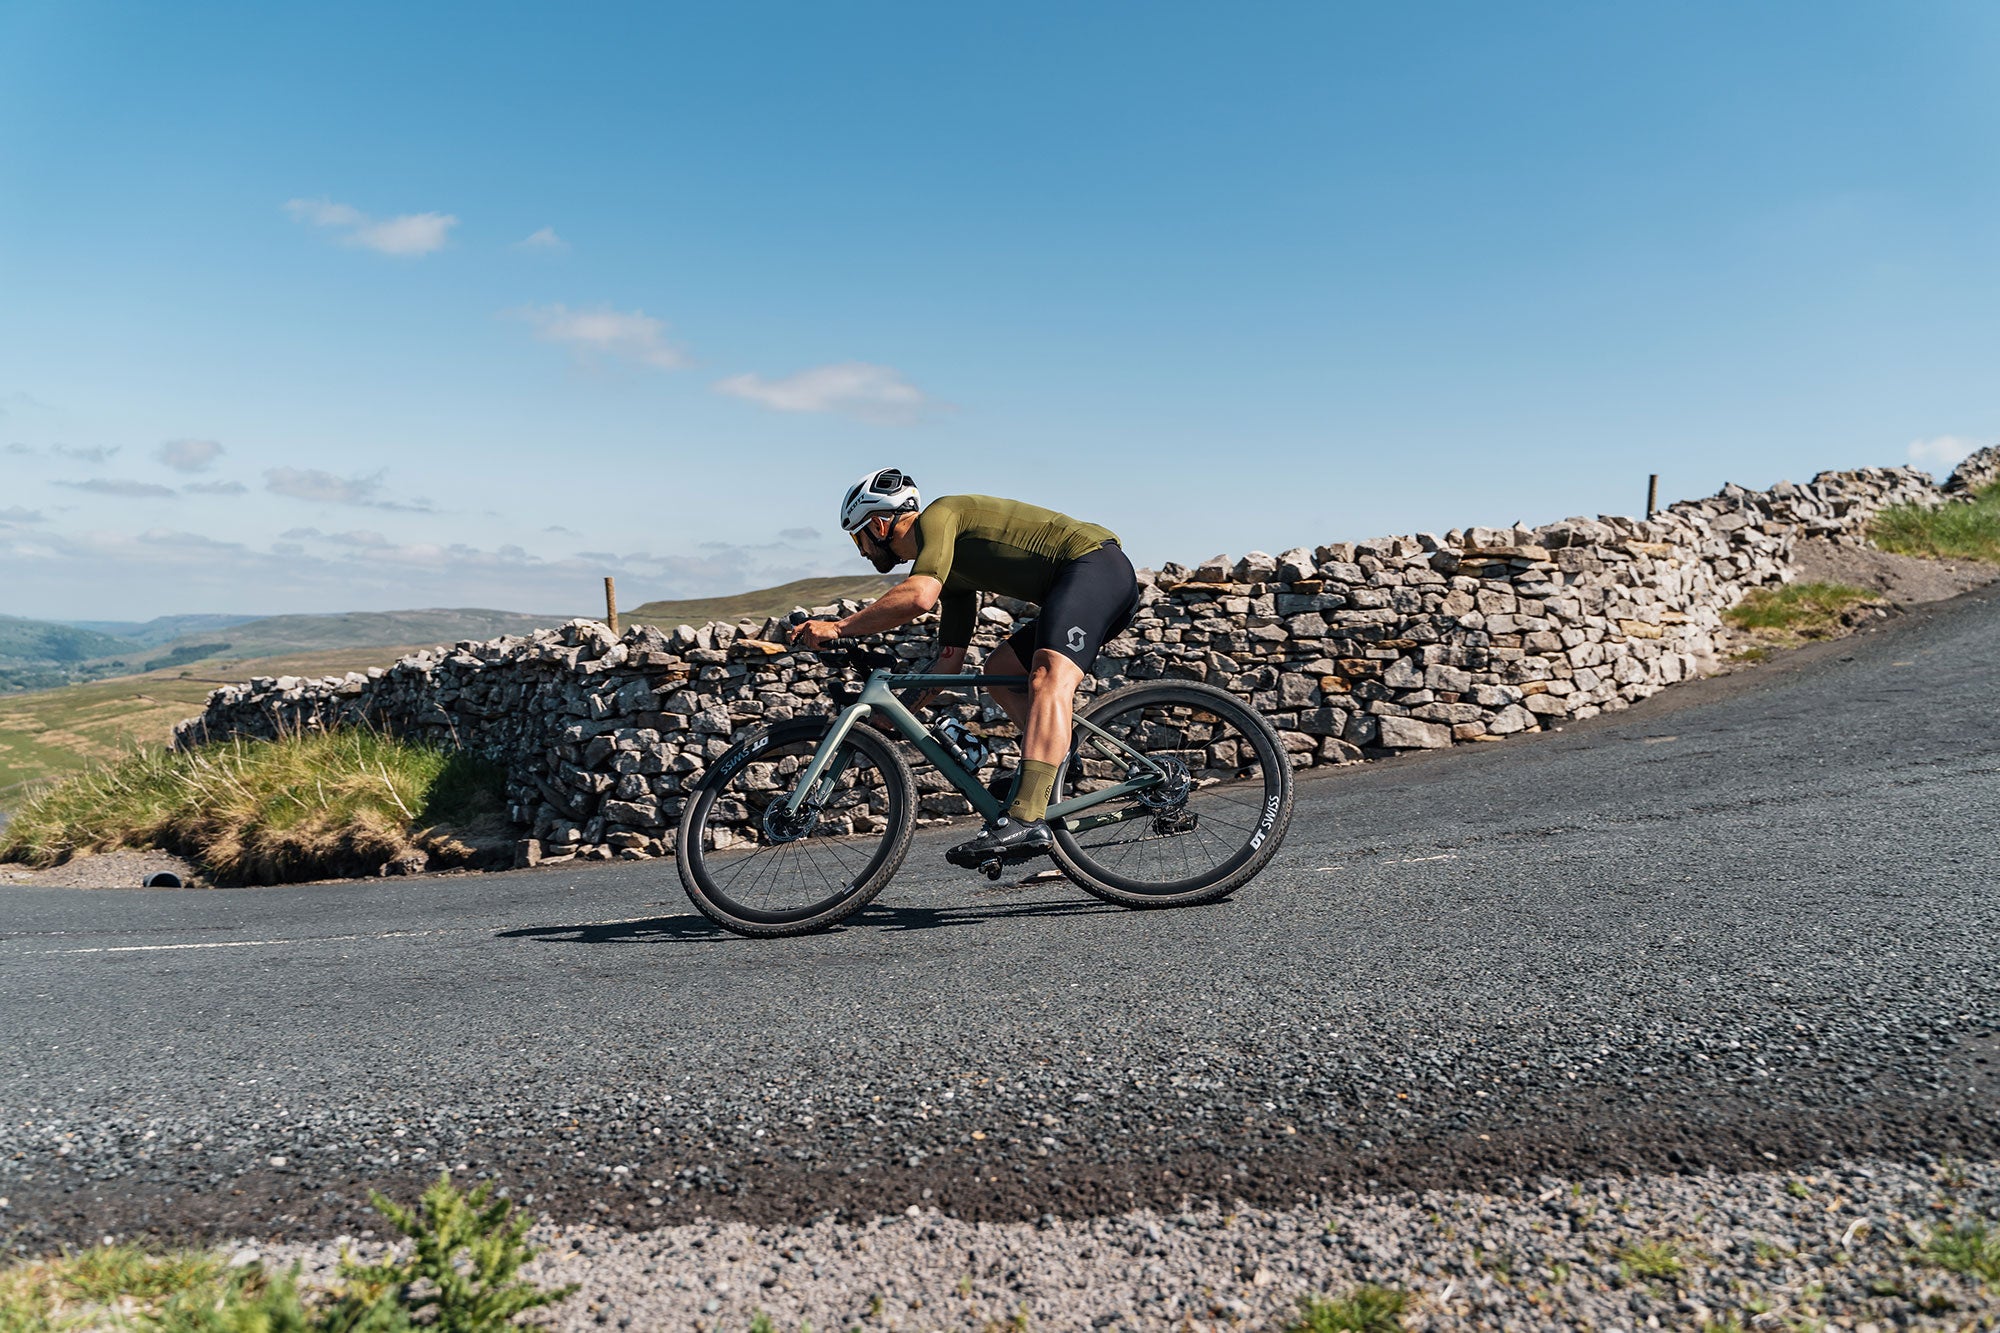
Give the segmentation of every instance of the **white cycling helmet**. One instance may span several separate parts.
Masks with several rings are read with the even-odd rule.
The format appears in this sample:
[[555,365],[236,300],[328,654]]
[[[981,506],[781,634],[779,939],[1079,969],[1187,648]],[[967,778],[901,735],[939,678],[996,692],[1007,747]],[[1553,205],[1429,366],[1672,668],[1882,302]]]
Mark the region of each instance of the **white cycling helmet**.
[[913,479],[898,469],[887,468],[864,475],[847,492],[841,506],[840,523],[845,532],[852,534],[873,518],[917,512],[921,507],[921,498]]

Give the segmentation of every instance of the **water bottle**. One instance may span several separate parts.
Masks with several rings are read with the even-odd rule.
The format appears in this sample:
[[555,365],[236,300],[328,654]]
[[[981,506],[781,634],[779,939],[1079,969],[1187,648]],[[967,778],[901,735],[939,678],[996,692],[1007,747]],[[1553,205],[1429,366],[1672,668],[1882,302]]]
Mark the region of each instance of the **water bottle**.
[[991,757],[992,749],[983,738],[976,736],[956,716],[946,715],[933,728],[933,733],[969,772],[975,772]]

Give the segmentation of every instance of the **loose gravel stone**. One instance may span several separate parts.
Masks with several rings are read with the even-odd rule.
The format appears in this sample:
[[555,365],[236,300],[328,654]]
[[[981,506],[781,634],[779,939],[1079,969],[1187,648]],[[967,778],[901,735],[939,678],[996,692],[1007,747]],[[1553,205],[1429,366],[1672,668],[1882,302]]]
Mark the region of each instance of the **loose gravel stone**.
[[[1988,1329],[2000,1315],[2000,1284],[1946,1271],[1921,1256],[1928,1239],[1952,1226],[1982,1219],[2000,1229],[2000,1162],[1918,1164],[1861,1159],[1801,1173],[1537,1179],[1497,1193],[1441,1191],[1353,1198],[1289,1210],[1199,1208],[1017,1224],[964,1223],[920,1207],[858,1225],[830,1218],[790,1227],[706,1223],[621,1234],[591,1225],[538,1227],[531,1239],[546,1249],[529,1274],[546,1285],[581,1284],[550,1322],[583,1333],[597,1328],[743,1330],[760,1310],[781,1330],[1081,1329],[1280,1328],[1307,1295],[1341,1295],[1366,1282],[1411,1293],[1405,1326],[1413,1330],[1623,1330],[1705,1327],[1733,1318],[1750,1328]],[[339,1244],[267,1248],[265,1258],[328,1281],[341,1250]]]

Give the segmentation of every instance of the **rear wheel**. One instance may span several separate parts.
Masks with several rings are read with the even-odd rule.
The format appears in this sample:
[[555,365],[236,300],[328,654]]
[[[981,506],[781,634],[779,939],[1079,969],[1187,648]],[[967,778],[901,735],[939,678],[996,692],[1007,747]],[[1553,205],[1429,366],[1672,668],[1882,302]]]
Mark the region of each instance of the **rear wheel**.
[[[1127,814],[1124,820],[1078,831],[1056,828],[1053,857],[1074,883],[1102,899],[1131,907],[1183,906],[1209,901],[1232,892],[1260,872],[1275,853],[1288,826],[1293,797],[1291,769],[1279,738],[1269,722],[1233,695],[1200,683],[1159,681],[1134,684],[1102,696],[1082,716],[1168,772],[1168,781],[1153,789],[1083,812],[1082,819],[1107,813]],[[1127,758],[1114,758],[1080,726],[1055,789],[1059,801],[1122,783],[1147,770]]]
[[907,852],[915,826],[914,786],[908,764],[894,748],[865,726],[850,729],[820,783],[821,791],[792,815],[784,804],[831,728],[831,718],[817,717],[779,723],[749,736],[716,761],[707,780],[688,802],[678,830],[677,862],[683,885],[696,908],[717,925],[743,935],[768,937],[800,934],[828,928],[864,907],[895,874]]

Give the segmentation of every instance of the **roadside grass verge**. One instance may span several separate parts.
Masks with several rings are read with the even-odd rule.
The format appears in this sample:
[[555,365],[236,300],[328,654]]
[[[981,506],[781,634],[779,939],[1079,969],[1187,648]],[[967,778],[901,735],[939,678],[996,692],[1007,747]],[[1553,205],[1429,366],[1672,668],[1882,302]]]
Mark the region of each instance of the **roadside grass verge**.
[[343,1253],[334,1285],[326,1291],[302,1290],[296,1269],[275,1272],[256,1262],[235,1267],[217,1252],[182,1251],[155,1254],[123,1245],[15,1264],[0,1271],[0,1333],[55,1333],[59,1330],[108,1327],[153,1330],[157,1333],[394,1333],[423,1328],[479,1333],[541,1328],[518,1317],[565,1300],[576,1287],[544,1288],[519,1274],[537,1252],[524,1241],[531,1219],[516,1214],[512,1202],[492,1199],[490,1183],[464,1193],[444,1174],[409,1209],[372,1193],[373,1206],[408,1240],[378,1264],[362,1264]]
[[87,769],[30,795],[0,837],[0,858],[45,868],[79,855],[122,848],[161,847],[192,859],[222,884],[268,884],[366,873],[417,850],[466,860],[477,841],[505,834],[503,776],[497,766],[464,754],[404,742],[365,728],[293,735],[273,741],[235,740],[178,752],[150,748]]
[[1848,624],[1844,617],[1857,608],[1878,602],[1876,593],[1838,583],[1808,582],[1754,590],[1722,614],[1727,623],[1761,641],[1737,656],[1743,660],[1761,660],[1760,648],[1796,646],[1804,641],[1834,637]]
[[1947,504],[1934,508],[1911,505],[1894,506],[1880,511],[1870,522],[1868,534],[1874,545],[1886,551],[1935,559],[1968,559],[2000,563],[2000,484],[1986,488],[1971,502]]

